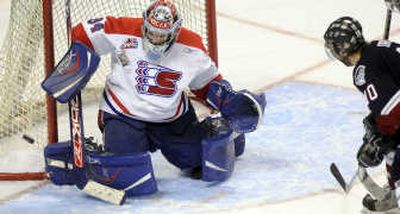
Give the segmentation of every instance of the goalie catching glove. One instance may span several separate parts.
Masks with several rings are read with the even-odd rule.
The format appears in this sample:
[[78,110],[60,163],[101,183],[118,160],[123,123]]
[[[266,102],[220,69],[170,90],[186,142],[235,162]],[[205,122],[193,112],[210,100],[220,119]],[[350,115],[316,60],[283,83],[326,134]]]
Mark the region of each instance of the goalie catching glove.
[[240,133],[246,133],[254,131],[261,123],[261,122],[266,104],[266,99],[264,94],[255,94],[246,90],[242,90],[237,92],[232,89],[230,84],[225,80],[218,81],[212,81],[207,95],[207,103],[214,109],[220,111],[223,117],[227,120],[234,131]]
[[58,64],[55,69],[42,83],[42,87],[46,92],[52,96],[58,101],[62,103],[66,103],[85,87],[91,77],[97,69],[100,61],[100,56],[92,50],[83,44],[78,42],[73,42],[70,48],[65,55]]

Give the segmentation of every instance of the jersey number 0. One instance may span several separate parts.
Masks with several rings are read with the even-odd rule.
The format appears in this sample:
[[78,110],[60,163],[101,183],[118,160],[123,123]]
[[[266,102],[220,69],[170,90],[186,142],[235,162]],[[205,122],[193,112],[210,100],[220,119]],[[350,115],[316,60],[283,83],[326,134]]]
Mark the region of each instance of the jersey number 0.
[[374,85],[372,84],[368,84],[365,90],[364,89],[364,93],[369,101],[373,101],[378,98],[378,94],[376,90]]

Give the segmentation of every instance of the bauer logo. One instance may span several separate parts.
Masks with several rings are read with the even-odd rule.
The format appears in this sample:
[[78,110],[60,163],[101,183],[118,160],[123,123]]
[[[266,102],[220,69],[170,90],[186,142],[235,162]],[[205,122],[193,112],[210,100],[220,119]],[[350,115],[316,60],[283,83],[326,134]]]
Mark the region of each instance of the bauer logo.
[[173,70],[169,68],[147,62],[142,60],[137,62],[138,66],[135,72],[138,76],[135,79],[137,83],[136,88],[139,94],[143,94],[160,96],[169,97],[173,96],[177,90],[177,82],[182,78],[182,73],[178,71]]

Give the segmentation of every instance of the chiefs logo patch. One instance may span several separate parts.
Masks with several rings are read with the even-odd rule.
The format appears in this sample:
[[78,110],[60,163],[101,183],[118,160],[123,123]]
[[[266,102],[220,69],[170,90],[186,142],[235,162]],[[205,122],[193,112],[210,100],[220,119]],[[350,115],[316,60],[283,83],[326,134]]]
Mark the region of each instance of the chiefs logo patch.
[[182,72],[176,71],[169,68],[154,64],[142,60],[137,62],[138,66],[135,72],[139,75],[135,79],[137,83],[136,89],[140,94],[144,94],[160,96],[168,97],[172,96],[176,93],[177,89],[177,83],[182,77]]

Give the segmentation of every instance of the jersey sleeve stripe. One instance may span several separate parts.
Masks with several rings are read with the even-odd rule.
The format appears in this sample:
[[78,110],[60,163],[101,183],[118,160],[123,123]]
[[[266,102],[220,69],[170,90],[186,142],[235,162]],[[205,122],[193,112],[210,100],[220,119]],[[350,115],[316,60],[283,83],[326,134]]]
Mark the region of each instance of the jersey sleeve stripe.
[[386,115],[390,114],[390,113],[397,105],[398,104],[400,103],[400,91],[399,89],[393,97],[392,95],[392,97],[389,101],[384,107],[381,111],[381,115]]
[[141,27],[143,22],[142,18],[121,17],[118,18],[110,16],[107,16],[107,19],[105,23],[104,32],[108,34],[122,34],[131,35],[135,36],[140,37],[142,36]]
[[82,24],[83,23],[80,23],[72,29],[72,40],[75,41],[79,41],[83,43],[89,47],[90,49],[94,50],[94,47],[87,34]]

